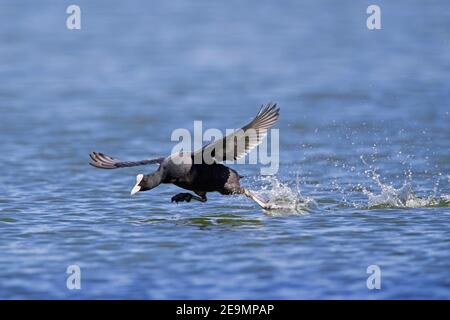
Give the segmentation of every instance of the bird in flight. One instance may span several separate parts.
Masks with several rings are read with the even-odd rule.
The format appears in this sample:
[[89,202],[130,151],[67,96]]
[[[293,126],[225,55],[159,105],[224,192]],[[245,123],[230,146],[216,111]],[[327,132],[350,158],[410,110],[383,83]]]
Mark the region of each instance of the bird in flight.
[[241,187],[240,182],[241,176],[234,170],[220,163],[229,160],[236,160],[245,155],[252,149],[261,143],[268,131],[275,123],[279,116],[279,109],[276,104],[270,103],[262,107],[254,119],[239,130],[235,131],[222,139],[214,141],[204,146],[199,151],[189,152],[181,151],[165,157],[135,161],[122,161],[99,152],[92,152],[90,164],[95,167],[103,169],[113,169],[155,164],[159,164],[159,168],[151,174],[139,174],[136,178],[136,183],[132,190],[131,195],[141,192],[150,190],[162,184],[173,184],[184,189],[192,191],[195,195],[191,193],[179,193],[171,198],[171,202],[179,202],[195,200],[202,202],[207,202],[207,192],[218,192],[223,195],[242,194],[252,199],[261,207],[267,210],[271,209],[271,205],[261,199],[253,192],[246,188]]

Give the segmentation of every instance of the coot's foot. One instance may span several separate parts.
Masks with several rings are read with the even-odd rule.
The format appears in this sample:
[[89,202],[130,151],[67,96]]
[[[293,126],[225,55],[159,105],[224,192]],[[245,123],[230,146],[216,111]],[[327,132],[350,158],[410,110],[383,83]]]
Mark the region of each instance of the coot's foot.
[[188,193],[179,193],[171,198],[171,202],[177,202],[175,203],[186,201],[186,202],[190,202],[193,196],[192,194]]

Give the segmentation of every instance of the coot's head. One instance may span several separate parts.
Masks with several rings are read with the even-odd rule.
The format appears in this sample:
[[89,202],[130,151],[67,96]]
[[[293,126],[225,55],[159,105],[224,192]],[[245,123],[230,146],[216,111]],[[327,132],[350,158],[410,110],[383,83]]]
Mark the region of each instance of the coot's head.
[[140,174],[136,176],[136,183],[132,190],[131,191],[131,195],[133,195],[137,193],[138,192],[147,191],[152,189],[158,186],[161,182],[161,175],[159,171],[155,172],[155,173],[147,175]]

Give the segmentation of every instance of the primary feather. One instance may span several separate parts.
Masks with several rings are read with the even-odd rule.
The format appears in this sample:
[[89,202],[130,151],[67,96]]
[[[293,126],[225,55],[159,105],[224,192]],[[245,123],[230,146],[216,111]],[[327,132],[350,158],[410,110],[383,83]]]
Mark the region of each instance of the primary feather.
[[148,159],[136,161],[123,161],[98,152],[92,152],[90,155],[91,160],[90,163],[92,166],[103,169],[113,169],[127,167],[131,167],[152,164],[159,164],[165,159],[163,158]]
[[273,126],[279,117],[279,109],[276,104],[269,103],[265,106],[263,105],[254,119],[249,123],[238,130],[222,139],[209,144],[203,147],[201,151],[204,155],[211,155],[216,161],[220,162],[228,160],[236,160],[245,155],[255,147],[260,144],[267,134],[269,128]]

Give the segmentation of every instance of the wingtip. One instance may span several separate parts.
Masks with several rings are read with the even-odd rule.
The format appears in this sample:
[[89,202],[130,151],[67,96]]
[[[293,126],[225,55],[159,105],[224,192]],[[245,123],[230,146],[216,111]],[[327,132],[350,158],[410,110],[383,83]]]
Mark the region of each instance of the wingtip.
[[274,111],[278,112],[280,108],[277,108],[277,103],[270,101],[264,106],[263,104],[261,111],[260,109],[260,113],[266,113],[276,110]]
[[90,165],[96,168],[104,169],[104,167],[100,166],[98,163],[91,161],[90,160],[89,165]]
[[100,157],[101,153],[94,151],[89,154],[91,160],[88,164],[92,166],[101,169],[112,169],[115,167],[106,162]]

